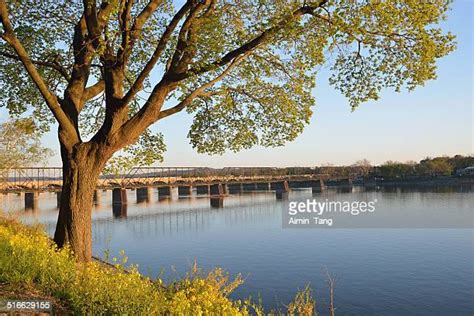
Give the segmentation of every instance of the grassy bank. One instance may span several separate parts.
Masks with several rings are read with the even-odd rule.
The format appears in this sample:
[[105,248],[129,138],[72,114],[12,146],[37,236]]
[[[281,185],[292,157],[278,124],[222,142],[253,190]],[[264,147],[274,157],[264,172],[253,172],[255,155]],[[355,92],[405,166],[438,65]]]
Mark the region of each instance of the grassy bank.
[[[185,278],[170,284],[165,284],[159,279],[153,280],[140,274],[135,266],[124,268],[126,257],[114,261],[113,267],[97,262],[82,264],[76,263],[70,249],[58,249],[46,235],[40,226],[27,227],[15,221],[0,217],[0,293],[3,298],[36,297],[51,298],[57,311],[70,314],[168,315],[223,315],[276,314],[275,312],[265,313],[259,304],[252,303],[250,299],[243,301],[231,300],[228,295],[243,283],[240,277],[231,280],[226,272],[219,268],[205,274],[194,267]],[[288,304],[283,314],[312,315],[315,311],[315,303],[311,296],[310,289],[296,294],[294,301]]]

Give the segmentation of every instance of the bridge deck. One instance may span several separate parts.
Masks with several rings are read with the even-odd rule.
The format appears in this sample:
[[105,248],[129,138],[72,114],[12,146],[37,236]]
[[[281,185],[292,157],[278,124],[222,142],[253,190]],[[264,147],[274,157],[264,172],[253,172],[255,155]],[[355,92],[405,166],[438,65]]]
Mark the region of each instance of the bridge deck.
[[[138,167],[123,175],[101,175],[97,183],[98,189],[154,187],[175,186],[196,186],[218,184],[246,184],[269,183],[284,181],[297,181],[301,182],[310,181],[347,179],[347,176],[335,177],[330,177],[326,174],[277,174],[282,171],[274,167],[263,169],[270,174],[256,175],[246,174],[253,168],[246,168],[244,173],[242,168],[228,168],[209,170],[209,168],[174,167]],[[47,167],[43,168],[21,168],[6,170],[0,170],[0,193],[7,193],[61,191],[62,182],[62,168],[54,167]]]

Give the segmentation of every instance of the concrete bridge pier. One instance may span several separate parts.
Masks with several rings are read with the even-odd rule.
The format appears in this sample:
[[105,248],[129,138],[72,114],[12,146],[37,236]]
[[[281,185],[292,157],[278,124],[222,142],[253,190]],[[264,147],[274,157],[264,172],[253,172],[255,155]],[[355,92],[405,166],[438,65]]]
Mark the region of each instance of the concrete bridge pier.
[[197,185],[196,188],[196,194],[199,195],[209,195],[209,185]]
[[127,216],[127,210],[128,206],[127,203],[123,203],[121,204],[117,203],[113,203],[113,217],[116,218],[126,218]]
[[93,201],[95,206],[97,206],[101,204],[101,191],[99,190],[95,190],[94,192]]
[[223,185],[222,183],[224,195],[228,195],[229,193],[229,189],[228,184],[224,183]]
[[282,181],[278,182],[275,182],[271,183],[271,189],[276,191],[276,199],[279,200],[288,199],[289,188],[288,181]]
[[270,189],[274,191],[289,191],[289,186],[288,181],[284,180],[285,181],[281,181],[271,182],[270,185]]
[[38,202],[39,192],[25,192],[24,197],[25,205],[25,209],[30,209],[34,210],[37,209],[38,205]]
[[338,191],[342,193],[351,193],[353,188],[353,186],[352,179],[348,178],[346,179],[342,179],[338,181]]
[[188,197],[192,195],[192,186],[188,185],[184,185],[182,186],[178,186],[178,196],[181,197]]
[[353,189],[353,187],[352,186],[348,187],[350,186],[346,187],[338,187],[337,190],[338,193],[352,193]]
[[150,202],[151,200],[151,198],[152,188],[147,187],[143,187],[141,188],[137,188],[136,191],[136,199],[137,203]]
[[288,191],[276,191],[276,199],[279,200],[287,200],[288,198]]
[[127,204],[127,196],[126,189],[122,188],[114,188],[112,192],[112,204]]
[[211,207],[216,208],[223,208],[224,204],[224,197],[211,197],[210,199],[210,203]]
[[225,194],[223,185],[220,183],[216,184],[214,184],[210,185],[210,195],[213,196],[223,196]]
[[170,199],[172,196],[172,187],[170,186],[164,186],[162,187],[158,187],[158,195],[160,200],[165,199]]
[[214,208],[222,208],[224,204],[224,197],[225,193],[223,185],[220,183],[216,184],[214,184],[210,185],[210,196],[211,194],[210,202],[210,206]]
[[320,180],[315,180],[311,181],[312,194],[313,193],[322,193],[320,192],[324,191],[325,187],[324,183],[322,179],[318,179]]

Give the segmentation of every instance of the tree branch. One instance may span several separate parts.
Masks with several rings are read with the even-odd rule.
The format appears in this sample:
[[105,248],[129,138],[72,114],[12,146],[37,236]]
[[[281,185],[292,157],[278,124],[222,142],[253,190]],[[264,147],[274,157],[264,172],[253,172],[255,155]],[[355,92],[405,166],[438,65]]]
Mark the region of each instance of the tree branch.
[[[234,66],[234,61],[240,60],[249,54],[257,47],[270,39],[289,23],[293,20],[299,18],[304,15],[313,13],[317,8],[325,4],[329,0],[320,0],[319,3],[313,6],[304,6],[294,11],[287,17],[283,19],[273,27],[269,28],[258,36],[240,47],[227,53],[220,59],[212,63],[198,69],[192,69],[182,73],[165,73],[162,79],[154,88],[149,98],[140,110],[131,118],[123,124],[115,137],[114,142],[119,144],[125,146],[133,142],[138,136],[140,132],[157,120],[168,116],[178,112],[185,108],[193,99],[228,73]],[[172,108],[159,112],[168,92],[176,87],[178,82],[197,74],[201,74],[218,68],[227,65],[228,63],[232,64],[217,77],[194,91],[176,106]],[[160,45],[162,41],[160,39],[160,43],[152,57],[139,77],[127,94],[123,99],[124,103],[129,102],[136,94],[139,90],[145,79],[149,74],[158,58],[162,49]],[[173,19],[177,23],[193,7],[189,0],[181,9]],[[165,37],[166,31],[162,38]]]
[[[193,58],[195,54],[195,50],[193,46],[194,37],[197,19],[199,14],[207,5],[206,0],[192,7],[189,14],[183,23],[179,32],[175,51],[169,64],[168,72],[173,73],[178,73],[183,72]],[[213,5],[212,1],[209,5]]]
[[103,29],[107,23],[112,12],[114,8],[114,1],[103,1],[100,8],[99,12],[97,14],[97,21],[99,29]]
[[320,0],[318,4],[312,5],[306,5],[294,11],[287,17],[282,20],[274,26],[267,29],[258,36],[239,47],[227,53],[220,59],[196,69],[192,69],[183,75],[185,78],[197,74],[201,74],[218,68],[227,64],[240,55],[253,50],[259,46],[266,43],[275,35],[289,23],[293,20],[308,14],[312,15],[316,9],[323,6],[329,0]]
[[97,12],[95,0],[83,0],[84,12],[80,19],[76,24],[74,30],[73,41],[74,63],[71,78],[65,92],[65,101],[62,105],[64,109],[77,125],[78,116],[83,107],[85,102],[96,96],[104,90],[104,81],[101,80],[91,87],[86,88],[87,81],[89,80],[91,64],[92,63],[94,51],[98,47],[100,34],[106,26],[114,7],[114,1],[103,1],[98,12]]
[[[61,65],[57,63],[48,61],[31,60],[32,63],[39,66],[42,66],[51,68],[55,70],[67,81],[69,81],[70,77],[68,71]],[[14,59],[21,62],[21,58],[17,55],[2,51],[0,51],[0,55],[9,58]]]
[[119,14],[119,25],[122,35],[122,41],[117,54],[117,60],[122,64],[126,64],[126,60],[129,54],[127,53],[132,50],[129,48],[130,42],[130,27],[129,25],[131,17],[131,11],[133,4],[133,0],[126,0],[123,8]]
[[99,39],[100,33],[99,25],[95,0],[83,0],[84,12],[85,20],[87,28],[89,35],[89,39],[91,39],[94,47],[98,47],[99,43]]
[[63,107],[74,122],[77,123],[79,113],[82,109],[84,103],[83,100],[83,93],[89,77],[94,48],[92,46],[87,40],[87,27],[85,14],[83,14],[81,18],[74,27],[73,44],[74,64],[72,70],[71,78],[64,94],[66,102],[63,103]]
[[173,107],[165,110],[161,111],[158,117],[158,120],[162,119],[166,117],[181,111],[193,101],[197,97],[201,95],[205,92],[205,89],[209,88],[222,79],[246,57],[251,53],[249,52],[245,53],[245,54],[238,57],[233,61],[230,64],[222,73],[213,79],[202,85],[198,88],[194,90],[188,95],[179,103]]
[[192,4],[188,0],[175,15],[172,19],[162,35],[153,54],[138,76],[137,78],[123,99],[123,103],[126,104],[130,102],[134,98],[137,93],[143,89],[143,84],[146,79],[150,73],[153,69],[166,46],[172,34],[179,22],[190,9]]
[[[125,63],[131,52],[141,32],[144,25],[162,2],[162,0],[150,0],[149,2],[138,15],[135,20],[131,28],[127,27],[123,30],[122,41],[122,46],[117,55],[119,59]],[[129,0],[126,4],[126,8],[124,11],[128,11],[128,14],[123,14],[124,16],[122,23],[126,22],[127,24],[130,19],[130,11],[133,1],[134,0]]]
[[2,37],[15,51],[18,57],[45,100],[49,108],[64,131],[66,131],[69,143],[73,142],[74,143],[79,142],[79,137],[78,132],[73,123],[60,106],[58,97],[50,91],[43,79],[36,68],[22,44],[15,35],[8,16],[8,11],[5,0],[0,0],[0,17],[4,30]]
[[[198,69],[192,69],[178,73],[171,71],[167,71],[160,81],[154,88],[149,98],[138,112],[124,123],[110,135],[107,136],[110,146],[116,148],[121,148],[134,142],[138,137],[142,131],[159,119],[169,116],[182,110],[198,96],[205,93],[205,89],[211,86],[228,74],[233,67],[242,59],[253,51],[258,46],[266,43],[282,29],[294,20],[299,18],[304,15],[313,13],[316,9],[326,3],[329,0],[321,0],[313,6],[306,5],[294,11],[274,26],[269,28],[258,36],[240,47],[229,52],[220,59],[207,65]],[[190,10],[194,10],[197,6],[194,2],[188,0],[174,17],[165,31],[154,53],[145,67],[131,88],[122,99],[122,104],[126,104],[131,101],[138,91],[142,89],[143,81],[147,78],[165,47],[171,34],[179,22]],[[194,75],[198,75],[211,70],[215,70],[230,63],[230,64],[220,75],[193,91],[178,104],[172,108],[161,111],[161,109],[169,92],[175,89],[179,82]],[[188,35],[184,33],[187,26],[184,24],[179,34]],[[194,18],[191,13],[186,20],[191,22]],[[207,0],[204,4],[209,5]],[[200,5],[204,5],[201,1]],[[184,36],[183,39],[188,40]],[[176,50],[180,50],[178,46]]]
[[130,34],[131,46],[133,47],[134,42],[138,39],[139,35],[141,32],[143,27],[146,22],[155,11],[162,2],[162,0],[151,0],[147,5],[136,18],[133,25],[131,29],[131,36]]
[[84,91],[83,101],[85,102],[93,98],[94,98],[104,91],[105,85],[105,84],[104,80],[101,80],[91,86],[86,88]]
[[150,0],[148,4],[147,5],[136,18],[134,24],[132,28],[132,35],[133,33],[135,37],[139,34],[135,32],[141,32],[141,30],[143,26],[149,18],[156,10],[158,7],[162,2],[162,0]]

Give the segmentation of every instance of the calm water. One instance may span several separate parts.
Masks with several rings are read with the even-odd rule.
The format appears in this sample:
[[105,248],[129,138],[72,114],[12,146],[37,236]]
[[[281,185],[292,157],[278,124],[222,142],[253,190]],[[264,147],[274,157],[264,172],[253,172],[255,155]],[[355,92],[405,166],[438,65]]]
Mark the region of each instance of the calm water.
[[[135,191],[129,192],[127,209],[115,210],[115,218],[112,212],[111,191],[103,192],[101,206],[95,209],[93,215],[93,248],[96,255],[101,256],[106,248],[114,255],[124,248],[130,262],[138,264],[142,272],[155,277],[163,270],[165,279],[172,279],[184,274],[195,261],[203,268],[223,267],[233,275],[241,272],[247,281],[235,292],[234,297],[261,297],[267,308],[280,308],[290,300],[296,291],[310,284],[314,291],[320,313],[325,315],[328,305],[328,289],[326,281],[326,270],[336,278],[335,293],[336,311],[338,315],[472,315],[474,311],[474,260],[473,231],[474,193],[470,190],[437,190],[438,192],[393,189],[389,191],[340,193],[331,190],[314,196],[308,191],[291,192],[288,201],[276,201],[273,193],[245,194],[226,198],[224,209],[210,209],[208,198],[196,197],[159,201],[155,191],[151,203],[135,204]],[[346,218],[346,222],[354,220],[357,228],[314,228],[300,229],[282,228],[282,212],[288,211],[288,202],[312,199],[378,201],[375,214]],[[0,208],[9,209],[26,222],[41,221],[52,234],[57,214],[55,194],[43,193],[40,197],[38,211],[15,211],[23,206],[22,196],[13,195],[3,196],[0,202]]]

